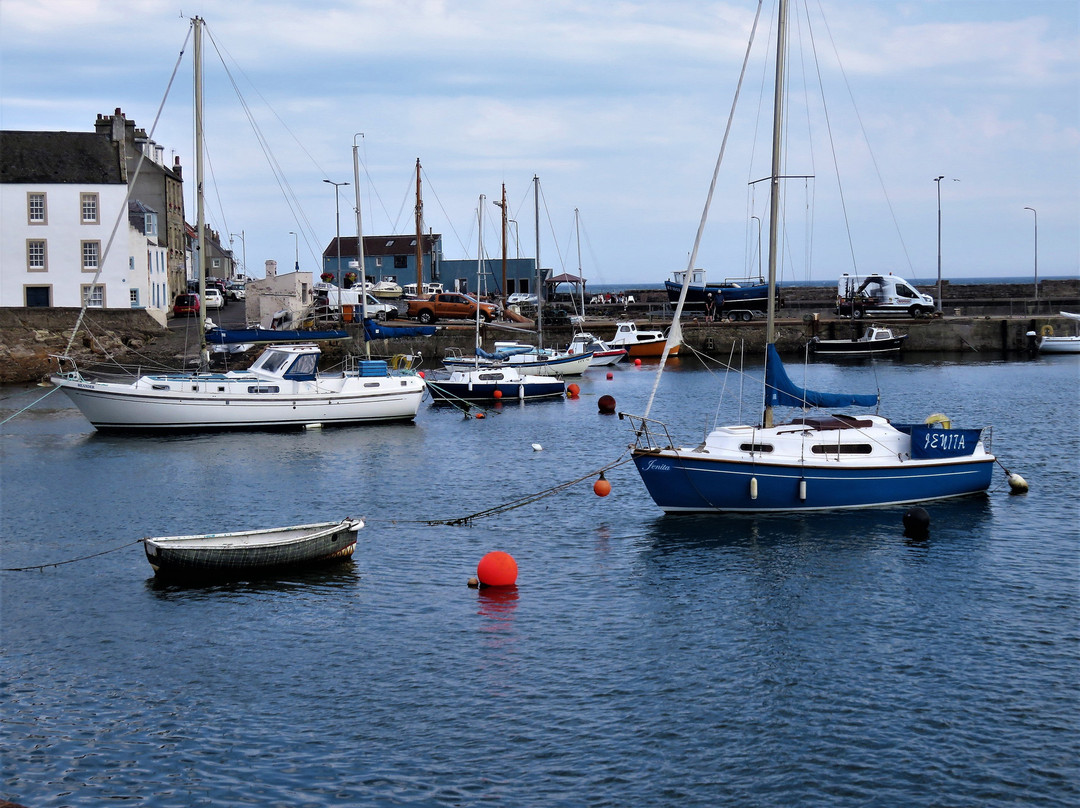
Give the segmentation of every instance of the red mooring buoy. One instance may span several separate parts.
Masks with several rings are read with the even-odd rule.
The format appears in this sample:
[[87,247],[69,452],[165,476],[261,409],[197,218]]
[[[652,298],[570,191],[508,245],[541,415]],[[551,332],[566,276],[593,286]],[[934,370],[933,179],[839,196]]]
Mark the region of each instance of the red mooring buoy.
[[571,383],[571,384],[567,386],[567,393],[568,397],[573,399],[578,397],[580,392],[579,386],[575,383]]
[[614,378],[613,374],[614,373],[609,371],[606,375],[607,380],[611,380]]
[[499,551],[493,551],[486,554],[479,562],[477,568],[477,578],[482,586],[506,587],[515,585],[518,571],[516,562],[510,554]]
[[606,414],[611,414],[615,412],[616,406],[616,401],[611,395],[603,395],[598,400],[598,408],[601,413]]
[[599,478],[594,482],[593,489],[595,494],[600,497],[605,497],[610,494],[612,487],[609,481],[606,480],[603,472],[601,472]]
[[641,364],[641,360],[640,358],[636,358],[634,361],[634,365],[636,366],[640,366]]

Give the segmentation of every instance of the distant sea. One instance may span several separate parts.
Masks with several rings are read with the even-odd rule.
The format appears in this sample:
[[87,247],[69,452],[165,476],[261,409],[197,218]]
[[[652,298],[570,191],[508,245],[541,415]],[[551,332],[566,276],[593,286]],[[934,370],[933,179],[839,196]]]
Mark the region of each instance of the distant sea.
[[[664,280],[653,283],[624,283],[620,284],[590,283],[586,276],[586,290],[592,292],[625,292],[633,290],[663,290]],[[1022,276],[955,278],[943,278],[943,280],[953,284],[1000,284],[1031,283],[1033,279],[1032,275]],[[795,281],[780,279],[778,285],[792,287],[827,287],[836,283],[836,279],[816,279]],[[904,278],[917,286],[928,286],[937,284],[937,278],[909,278]],[[1040,277],[1040,283],[1049,280],[1075,280],[1077,276],[1064,275]]]

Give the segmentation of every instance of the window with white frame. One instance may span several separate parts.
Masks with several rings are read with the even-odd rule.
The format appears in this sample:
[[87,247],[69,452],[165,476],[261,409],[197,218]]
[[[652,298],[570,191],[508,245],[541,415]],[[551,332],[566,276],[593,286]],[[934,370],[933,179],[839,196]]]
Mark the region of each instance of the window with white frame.
[[158,236],[158,221],[157,214],[152,212],[147,212],[145,215],[145,219],[144,223],[146,236]]
[[46,241],[42,239],[33,239],[27,241],[27,270],[31,272],[42,272],[47,271],[47,262]]
[[104,308],[105,286],[100,285],[82,285],[82,296],[84,305],[90,308]]
[[47,224],[46,194],[42,192],[30,192],[27,196],[28,223],[32,225],[42,225]]
[[83,224],[94,224],[98,223],[98,206],[99,196],[95,193],[81,193],[81,220]]
[[129,290],[130,304],[132,308],[140,308],[139,299],[139,290],[134,288]]
[[82,272],[97,272],[99,267],[100,251],[100,241],[92,240],[94,241],[82,241]]

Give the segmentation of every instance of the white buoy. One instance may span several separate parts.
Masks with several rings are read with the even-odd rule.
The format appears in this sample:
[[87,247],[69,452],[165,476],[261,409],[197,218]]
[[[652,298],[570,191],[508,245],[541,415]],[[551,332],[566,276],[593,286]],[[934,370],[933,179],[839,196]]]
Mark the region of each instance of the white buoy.
[[531,448],[535,451],[542,451],[543,448],[541,444],[537,443],[533,443]]
[[756,500],[758,495],[758,482],[756,477],[752,477],[749,482],[749,488],[750,496],[751,500]]
[[1007,480],[1010,487],[1010,492],[1014,494],[1024,493],[1028,492],[1029,487],[1027,482],[1021,475],[1014,473],[1007,473]]

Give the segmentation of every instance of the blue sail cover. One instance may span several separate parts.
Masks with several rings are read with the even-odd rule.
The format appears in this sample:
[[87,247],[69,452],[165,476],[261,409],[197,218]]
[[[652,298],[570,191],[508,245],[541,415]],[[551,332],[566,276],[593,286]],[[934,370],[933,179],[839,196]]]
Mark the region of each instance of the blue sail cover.
[[766,396],[766,406],[776,406],[838,408],[853,406],[872,407],[878,404],[878,394],[841,394],[820,392],[801,388],[795,385],[788,376],[774,344],[768,344],[765,374]]
[[364,321],[365,340],[370,341],[376,339],[385,339],[398,337],[431,336],[437,331],[435,326],[404,327],[380,325],[373,319],[368,319]]
[[343,330],[326,330],[322,331],[308,330],[277,330],[260,328],[242,329],[228,329],[214,328],[206,331],[206,341],[211,344],[220,345],[255,343],[265,343],[306,342],[349,339],[349,333]]
[[528,353],[534,350],[531,346],[519,346],[511,348],[503,348],[493,352],[488,352],[478,346],[475,350],[477,356],[492,360],[503,361],[513,356]]

